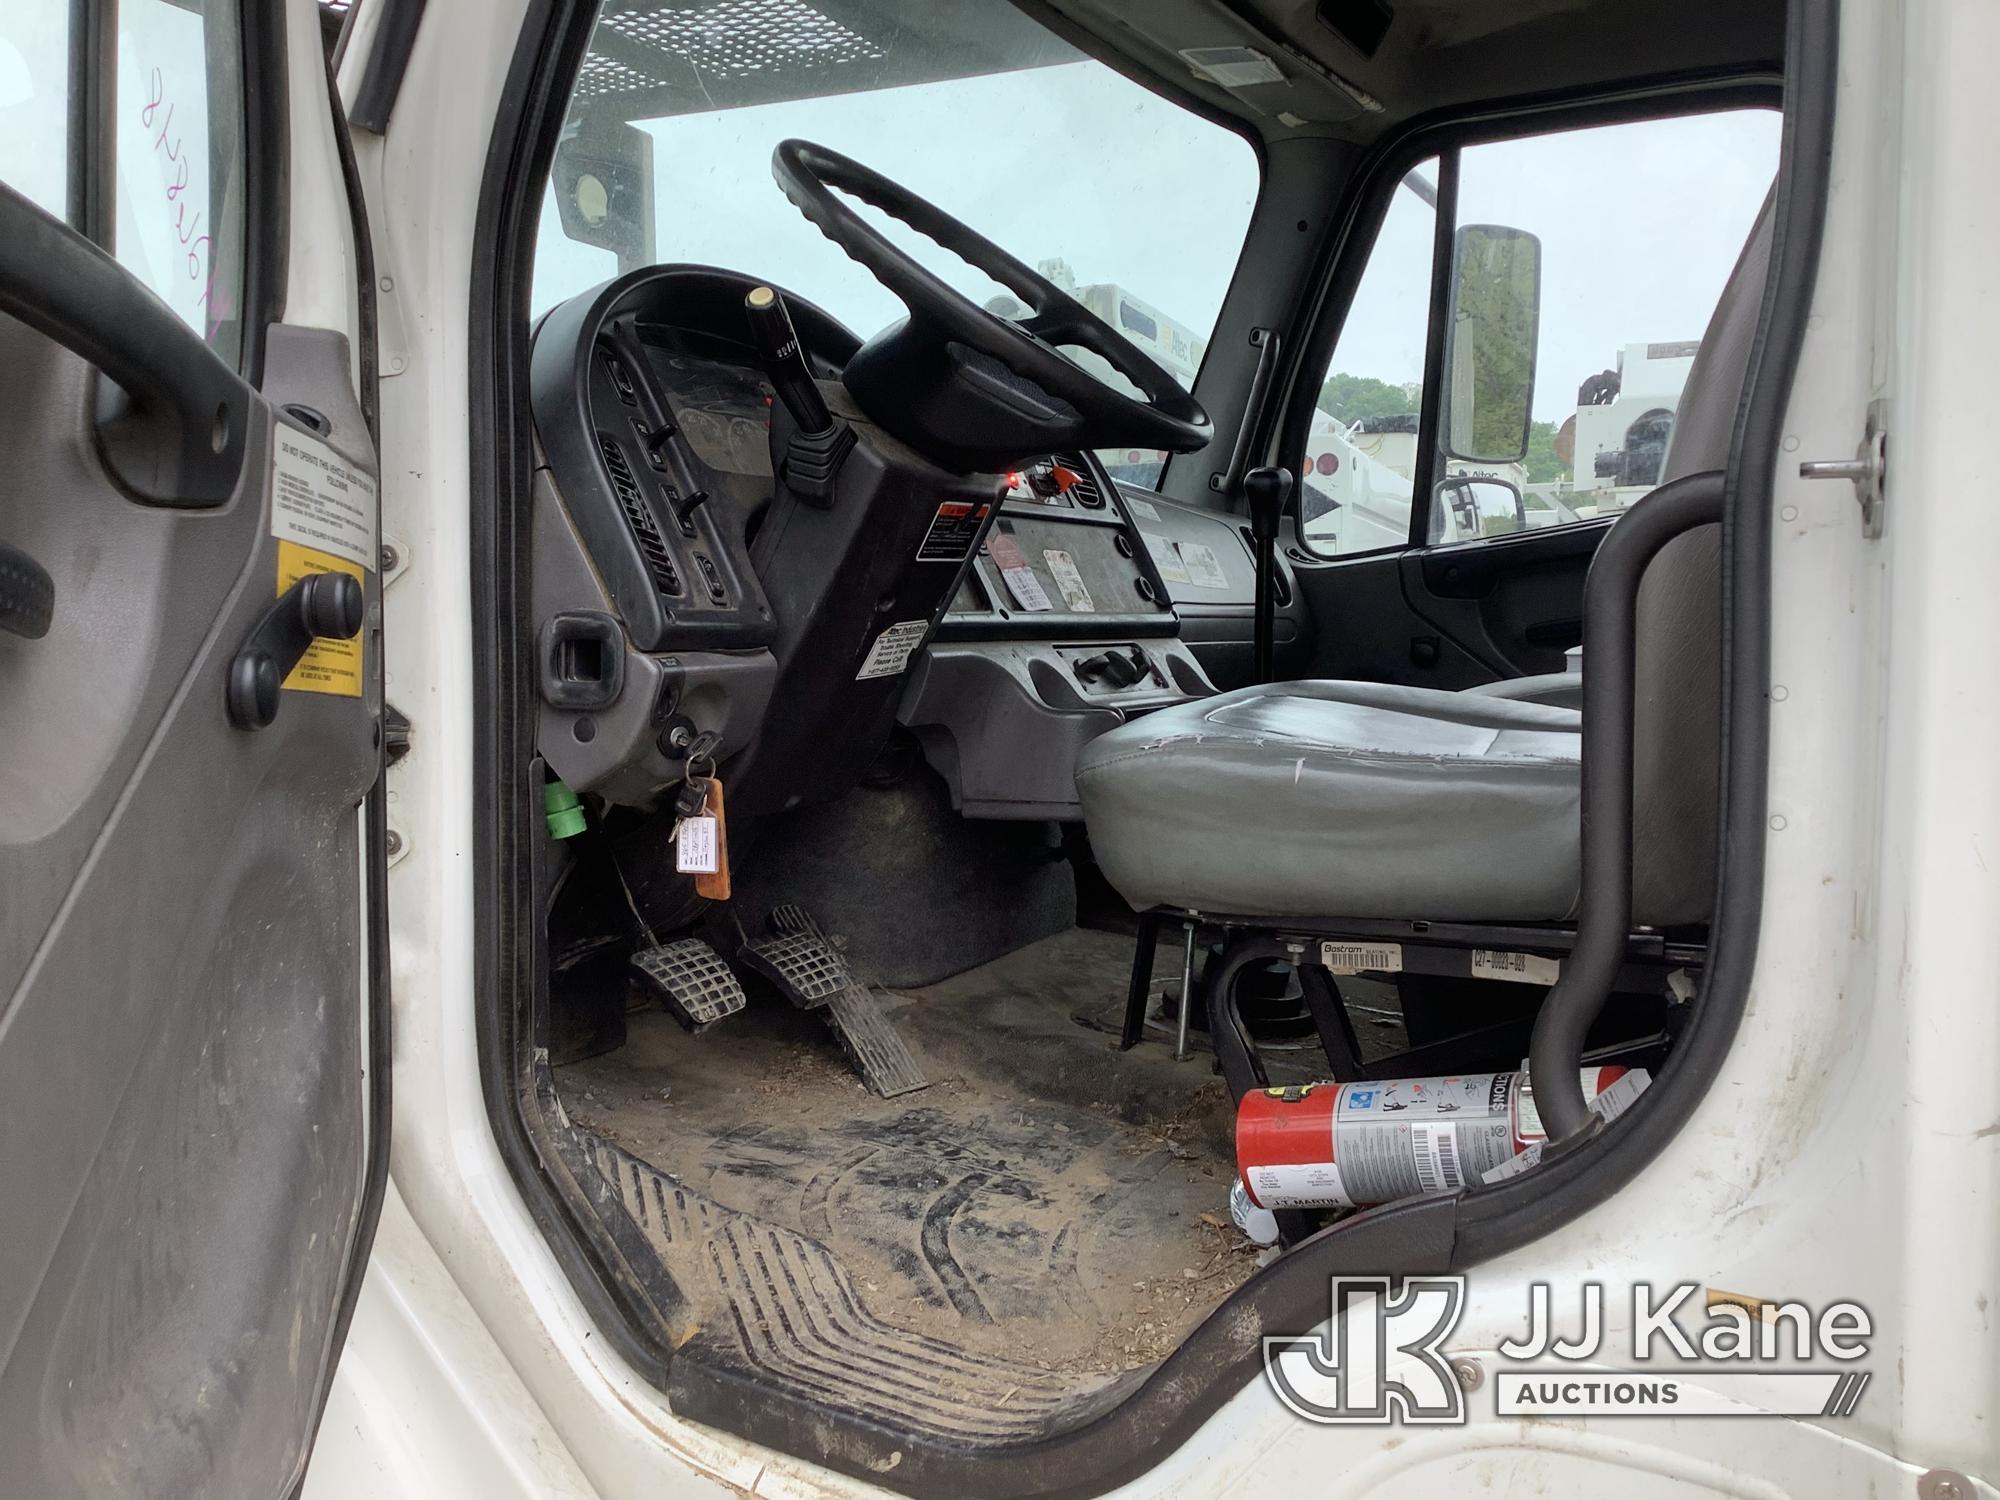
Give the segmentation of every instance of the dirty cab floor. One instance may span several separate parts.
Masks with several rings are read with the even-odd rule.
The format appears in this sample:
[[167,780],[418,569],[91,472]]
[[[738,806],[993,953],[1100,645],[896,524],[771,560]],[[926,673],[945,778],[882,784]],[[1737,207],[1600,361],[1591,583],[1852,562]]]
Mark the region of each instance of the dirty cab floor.
[[595,1161],[692,1303],[689,1330],[713,1341],[733,1325],[731,1358],[756,1365],[762,1379],[830,1381],[841,1405],[876,1406],[899,1423],[934,1424],[962,1440],[1007,1441],[1039,1431],[1077,1396],[1163,1357],[1256,1267],[1256,1251],[1228,1220],[1232,1111],[1205,1051],[1178,1065],[1156,1031],[1129,1054],[1114,1045],[1131,954],[1130,938],[1075,928],[930,988],[877,994],[932,1081],[929,1088],[888,1101],[867,1093],[820,1022],[767,995],[703,1036],[688,1036],[660,1011],[631,1013],[623,1049],[556,1070],[557,1089],[569,1118],[595,1138]]

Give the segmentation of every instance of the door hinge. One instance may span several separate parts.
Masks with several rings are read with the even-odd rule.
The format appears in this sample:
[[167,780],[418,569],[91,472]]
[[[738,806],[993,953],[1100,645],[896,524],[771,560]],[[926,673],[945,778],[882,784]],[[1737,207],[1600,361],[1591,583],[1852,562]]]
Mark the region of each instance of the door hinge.
[[1864,436],[1852,459],[1802,462],[1798,469],[1803,479],[1844,479],[1852,482],[1861,511],[1864,538],[1877,540],[1883,534],[1886,467],[1886,407],[1883,401],[1877,400],[1869,405]]
[[385,702],[382,723],[384,756],[386,765],[393,765],[407,754],[411,746],[412,727],[409,718],[393,705]]

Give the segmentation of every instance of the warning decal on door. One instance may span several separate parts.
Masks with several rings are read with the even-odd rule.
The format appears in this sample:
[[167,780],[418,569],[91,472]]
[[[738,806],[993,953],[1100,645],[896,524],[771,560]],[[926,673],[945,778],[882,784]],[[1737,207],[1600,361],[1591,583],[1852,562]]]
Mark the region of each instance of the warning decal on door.
[[[359,698],[363,693],[364,631],[349,640],[319,639],[311,645],[282,684],[285,689]],[[313,573],[340,572],[356,578],[366,588],[365,571],[359,563],[280,538],[278,545],[276,596],[281,596],[299,579]]]
[[274,429],[271,533],[274,537],[372,569],[377,566],[376,522],[376,483],[319,440],[281,424]]

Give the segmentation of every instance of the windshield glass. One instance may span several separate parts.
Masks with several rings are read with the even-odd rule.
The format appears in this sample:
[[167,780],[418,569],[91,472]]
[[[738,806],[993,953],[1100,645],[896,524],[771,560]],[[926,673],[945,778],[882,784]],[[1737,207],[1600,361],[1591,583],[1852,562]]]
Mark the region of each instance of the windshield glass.
[[[682,261],[742,270],[820,304],[865,338],[905,314],[899,300],[807,223],[771,179],[772,148],[800,136],[853,157],[927,198],[1062,286],[1191,388],[1241,248],[1260,177],[1255,153],[1241,137],[1134,84],[1007,6],[971,0],[712,0],[701,3],[605,0],[570,108],[541,220],[532,295],[533,314],[636,265]],[[875,224],[951,285],[1006,316],[1020,309],[1002,289],[933,243],[866,209]],[[1152,484],[1163,454],[1125,449],[1102,455],[1119,477]]]

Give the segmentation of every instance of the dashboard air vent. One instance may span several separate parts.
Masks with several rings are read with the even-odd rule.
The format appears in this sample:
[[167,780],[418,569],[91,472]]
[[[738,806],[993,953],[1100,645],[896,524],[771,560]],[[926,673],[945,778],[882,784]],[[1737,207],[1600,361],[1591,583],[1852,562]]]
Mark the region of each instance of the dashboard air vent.
[[609,476],[656,589],[664,597],[678,597],[682,592],[682,583],[651,512],[646,505],[633,473],[619,444],[608,435],[600,431],[597,438]]
[[1054,462],[1078,476],[1078,481],[1070,493],[1082,508],[1101,509],[1106,502],[1094,473],[1082,456],[1074,453],[1059,453],[1052,456]]

